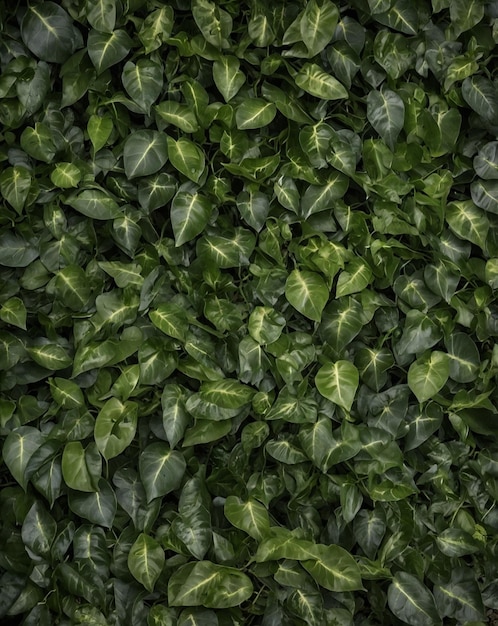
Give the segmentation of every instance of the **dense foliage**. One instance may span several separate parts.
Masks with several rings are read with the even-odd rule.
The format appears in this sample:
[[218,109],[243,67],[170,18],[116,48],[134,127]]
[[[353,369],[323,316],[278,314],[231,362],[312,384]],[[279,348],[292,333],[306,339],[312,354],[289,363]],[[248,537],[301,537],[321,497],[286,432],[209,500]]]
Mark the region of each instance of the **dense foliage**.
[[494,385],[498,371],[498,83],[495,47],[498,40],[498,1],[470,0],[65,0],[0,3],[0,450],[0,617],[5,625],[301,626],[478,624],[498,605],[498,395]]

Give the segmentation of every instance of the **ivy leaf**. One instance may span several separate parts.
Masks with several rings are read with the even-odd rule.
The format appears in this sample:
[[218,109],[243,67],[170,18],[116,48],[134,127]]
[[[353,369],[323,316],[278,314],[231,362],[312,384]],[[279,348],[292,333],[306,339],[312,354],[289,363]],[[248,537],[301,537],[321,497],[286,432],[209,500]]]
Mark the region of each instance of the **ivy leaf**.
[[329,298],[329,291],[324,281],[318,273],[305,270],[301,271],[296,269],[291,272],[286,282],[285,291],[285,295],[290,304],[301,313],[312,320],[320,321],[323,310]]
[[131,178],[153,174],[159,171],[166,162],[168,158],[168,143],[166,135],[157,131],[142,130],[129,135],[125,143],[123,154],[125,171],[127,176]]
[[415,361],[410,367],[408,373],[408,385],[415,395],[419,402],[423,402],[435,396],[447,382],[450,371],[450,361],[447,354],[439,351],[433,351]]
[[334,363],[329,363],[322,366],[318,372],[315,379],[315,383],[320,394],[342,407],[347,411],[350,411],[352,406],[359,383],[359,374],[355,365],[347,361],[342,360]]
[[180,191],[173,197],[171,212],[171,219],[175,240],[175,245],[178,247],[191,240],[201,233],[208,221],[212,211],[213,206],[209,199],[197,192],[193,193],[184,191]]
[[145,533],[141,533],[137,538],[131,547],[128,557],[128,566],[133,576],[152,594],[156,582],[160,575],[164,565],[165,559],[164,550],[156,540]]

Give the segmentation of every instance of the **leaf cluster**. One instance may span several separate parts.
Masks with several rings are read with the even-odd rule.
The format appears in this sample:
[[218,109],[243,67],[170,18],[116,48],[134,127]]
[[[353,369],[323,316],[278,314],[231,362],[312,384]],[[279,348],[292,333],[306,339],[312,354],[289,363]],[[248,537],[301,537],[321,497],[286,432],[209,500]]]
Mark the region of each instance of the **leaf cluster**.
[[498,85],[497,80],[498,2],[475,0],[169,0],[48,0],[0,4],[0,586],[0,619],[30,626],[94,624],[99,626],[276,625],[309,626],[481,624],[498,604],[498,397],[495,384],[498,371]]

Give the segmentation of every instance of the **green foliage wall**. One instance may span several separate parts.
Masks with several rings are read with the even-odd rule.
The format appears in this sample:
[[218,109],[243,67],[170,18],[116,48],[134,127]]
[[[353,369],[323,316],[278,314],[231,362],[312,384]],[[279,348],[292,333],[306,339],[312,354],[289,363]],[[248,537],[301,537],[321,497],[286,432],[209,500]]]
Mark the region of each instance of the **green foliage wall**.
[[496,380],[498,369],[498,85],[497,80],[498,2],[475,0],[171,0],[51,0],[0,3],[0,589],[0,618],[4,624],[126,626],[303,626],[481,624],[498,604],[498,426]]

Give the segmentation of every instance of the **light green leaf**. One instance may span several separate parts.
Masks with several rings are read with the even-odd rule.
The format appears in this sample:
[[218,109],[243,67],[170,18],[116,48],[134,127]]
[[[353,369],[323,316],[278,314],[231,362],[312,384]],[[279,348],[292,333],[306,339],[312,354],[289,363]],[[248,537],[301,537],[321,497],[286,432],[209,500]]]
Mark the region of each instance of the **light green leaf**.
[[165,100],[154,107],[157,113],[166,123],[174,125],[187,133],[195,133],[199,128],[199,123],[194,112],[192,111],[190,107],[172,100]]
[[82,177],[82,174],[79,168],[73,164],[65,162],[59,162],[50,175],[50,179],[55,186],[64,189],[66,188],[77,187]]
[[240,61],[234,55],[223,55],[213,63],[213,79],[216,86],[224,98],[225,102],[229,102],[239,91],[246,79],[244,74],[240,69]]
[[246,574],[234,568],[218,565],[208,561],[201,561],[194,563],[190,563],[183,566],[170,577],[168,585],[168,602],[170,606],[204,606],[208,608],[228,608],[240,605],[253,594],[253,586],[251,580]]
[[66,198],[65,203],[84,215],[99,220],[106,220],[116,218],[121,214],[117,202],[109,195],[103,191],[95,189],[89,189],[70,196]]
[[336,288],[336,297],[339,298],[339,297],[363,291],[368,285],[372,278],[372,271],[368,264],[360,258],[356,258],[347,264],[346,267],[339,275]]
[[179,305],[173,302],[161,303],[155,310],[150,312],[149,316],[153,324],[163,332],[172,337],[185,341],[189,326],[188,319],[183,308]]
[[17,297],[12,297],[3,303],[0,309],[0,319],[8,324],[19,327],[24,330],[26,330],[27,311],[23,301]]
[[139,471],[147,496],[147,501],[150,502],[155,498],[163,496],[178,488],[180,486],[186,467],[186,462],[184,457],[181,453],[171,450],[167,443],[157,442],[147,446],[141,454],[139,460]]
[[76,265],[68,265],[57,273],[55,279],[55,292],[57,296],[66,306],[75,311],[83,311],[90,298],[91,291],[86,274],[82,268]]
[[415,576],[406,572],[397,572],[394,577],[393,581],[389,586],[387,594],[389,608],[400,620],[413,626],[435,626],[441,623],[434,601],[434,597],[424,584],[418,580]]
[[329,74],[323,71],[319,65],[312,63],[305,63],[298,72],[295,78],[296,85],[308,93],[321,99],[326,100],[334,100],[348,98],[348,93],[344,86],[335,78]]
[[16,211],[20,215],[21,215],[30,190],[32,179],[31,173],[23,166],[18,165],[4,169],[0,177],[0,192],[4,198]]
[[93,492],[97,490],[102,468],[102,460],[96,445],[92,441],[85,449],[80,441],[71,441],[65,445],[62,457],[62,474],[66,485],[72,489],[85,492]]
[[435,396],[447,382],[450,372],[450,359],[447,354],[439,351],[434,351],[421,357],[412,363],[408,371],[408,385],[417,398],[418,402],[423,402]]
[[104,404],[97,417],[95,424],[94,436],[96,444],[104,459],[108,460],[121,454],[131,443],[135,435],[137,424],[138,405],[133,402],[128,402],[122,403],[116,398],[111,398]]
[[230,496],[225,500],[224,512],[227,519],[234,526],[242,530],[258,541],[263,540],[269,532],[270,526],[270,521],[267,509],[264,505],[251,498],[245,501],[236,496]]
[[205,158],[204,153],[200,147],[185,137],[181,137],[177,141],[167,135],[167,148],[170,162],[177,170],[195,183],[197,183],[203,174],[205,166]]
[[229,13],[218,7],[215,3],[210,0],[194,0],[192,3],[192,13],[195,21],[205,40],[216,48],[220,49],[227,44],[226,40],[230,34],[232,29],[232,19]]
[[370,91],[367,97],[367,118],[374,128],[389,147],[394,150],[395,143],[404,125],[405,107],[403,101],[400,96],[390,89],[384,88],[380,91],[374,90]]
[[171,222],[175,239],[175,245],[178,247],[193,239],[203,231],[211,215],[213,208],[211,201],[197,192],[193,193],[183,191],[179,191],[173,199],[171,209]]
[[110,67],[118,63],[124,59],[130,51],[133,46],[133,42],[125,30],[120,29],[114,30],[110,33],[105,33],[92,29],[89,34],[87,47],[89,56],[98,74],[100,74]]
[[318,273],[305,270],[302,271],[295,269],[290,274],[287,280],[285,288],[285,295],[290,304],[301,313],[305,316],[316,321],[320,321],[323,310],[329,298],[329,290],[324,281]]
[[168,5],[159,8],[148,13],[138,32],[138,36],[144,47],[146,55],[159,48],[170,36],[172,31],[174,20],[174,12],[172,7]]
[[87,131],[95,151],[96,153],[105,146],[113,130],[114,125],[111,117],[104,115],[103,116],[97,115],[91,115],[88,120],[87,127]]
[[303,41],[308,49],[309,57],[315,56],[324,49],[331,39],[336,28],[339,17],[339,12],[335,4],[327,0],[311,0],[307,4],[300,21],[300,30]]
[[257,306],[251,313],[248,324],[248,330],[251,337],[260,344],[267,344],[272,343],[279,338],[286,324],[286,320],[284,316],[271,307],[265,307]]
[[63,347],[52,343],[40,343],[40,344],[30,346],[27,350],[32,359],[38,364],[43,367],[50,370],[58,370],[68,368],[72,363],[72,359]]
[[354,364],[348,361],[341,360],[334,363],[329,363],[322,366],[315,377],[315,384],[320,394],[350,412],[359,383],[359,374],[358,370]]
[[275,104],[266,101],[261,98],[247,98],[236,109],[235,117],[237,128],[241,130],[257,129],[270,124],[275,117],[277,110]]
[[448,204],[446,211],[446,219],[450,228],[458,237],[476,244],[483,249],[486,247],[486,239],[490,225],[489,221],[485,213],[470,200],[454,201]]
[[334,172],[328,178],[326,185],[309,185],[303,195],[301,201],[300,212],[305,220],[311,215],[323,211],[332,209],[335,205],[336,200],[342,198],[348,189],[349,183],[349,179],[340,172]]
[[315,559],[303,561],[303,566],[311,575],[319,585],[331,591],[338,592],[345,592],[363,589],[361,580],[360,569],[353,557],[349,552],[337,545],[324,545],[318,544],[315,548]]
[[160,575],[165,563],[165,553],[159,542],[145,533],[141,533],[130,548],[127,561],[128,567],[135,579],[139,582],[152,594],[155,584]]
[[83,392],[77,384],[67,379],[55,377],[49,381],[52,396],[59,406],[67,409],[78,408],[85,406],[85,400]]
[[224,380],[203,383],[200,388],[200,397],[203,401],[211,403],[221,408],[232,409],[238,409],[251,402],[255,392],[251,387],[240,383],[234,379],[222,379]]
[[150,130],[139,130],[130,134],[126,140],[124,146],[123,155],[125,172],[129,179],[141,176],[146,176],[158,172],[166,162],[168,158],[168,139],[166,135],[158,131]]

